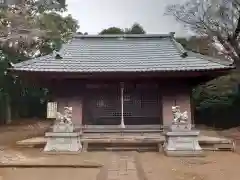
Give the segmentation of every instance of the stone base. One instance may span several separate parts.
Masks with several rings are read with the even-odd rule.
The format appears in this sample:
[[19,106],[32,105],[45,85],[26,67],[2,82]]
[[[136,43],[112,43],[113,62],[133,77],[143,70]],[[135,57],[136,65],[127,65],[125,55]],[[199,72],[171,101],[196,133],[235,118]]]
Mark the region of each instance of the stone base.
[[81,152],[82,148],[82,145],[80,139],[80,133],[76,132],[70,132],[66,133],[60,132],[62,133],[54,132],[48,132],[44,135],[47,139],[47,143],[44,149],[44,152],[53,152],[66,153]]
[[178,131],[180,132],[175,131],[174,132],[170,132],[166,133],[166,141],[164,147],[165,154],[168,156],[181,156],[185,157],[196,156],[203,156],[202,148],[200,146],[198,140],[199,131]]
[[190,151],[184,150],[186,151],[180,151],[176,150],[172,151],[165,150],[164,152],[166,156],[173,157],[205,157],[205,153],[204,155],[203,151],[199,150],[200,151]]
[[170,128],[170,131],[191,131],[192,127],[192,125],[187,123],[183,123],[175,124],[173,123]]

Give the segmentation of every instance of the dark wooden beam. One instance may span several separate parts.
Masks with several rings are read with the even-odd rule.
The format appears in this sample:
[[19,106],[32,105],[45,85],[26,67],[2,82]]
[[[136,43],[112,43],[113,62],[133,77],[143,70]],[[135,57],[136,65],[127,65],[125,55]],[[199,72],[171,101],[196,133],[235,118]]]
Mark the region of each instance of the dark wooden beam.
[[186,71],[156,72],[103,72],[81,73],[61,72],[35,72],[19,71],[15,71],[9,72],[20,76],[25,76],[26,78],[31,77],[40,77],[43,79],[69,79],[67,78],[76,79],[129,79],[150,78],[179,78],[196,77],[209,76],[213,77],[217,77],[230,72],[230,69],[224,69],[226,70],[221,70],[201,71]]
[[126,73],[128,72],[122,73],[117,72],[109,73],[90,73],[86,74],[80,73],[48,72],[19,72],[21,71],[14,72],[10,72],[13,74],[18,76],[23,81],[24,85],[29,86],[33,86],[42,87],[54,90],[60,88],[74,88],[87,83],[112,83],[125,82],[129,81],[138,83],[144,81],[158,83],[162,86],[166,85],[173,82],[173,86],[179,86],[175,83],[182,84],[186,84],[193,88],[193,87],[211,80],[217,77],[228,74],[231,71],[227,70],[217,71],[202,71],[180,72],[141,72],[143,73],[138,72]]

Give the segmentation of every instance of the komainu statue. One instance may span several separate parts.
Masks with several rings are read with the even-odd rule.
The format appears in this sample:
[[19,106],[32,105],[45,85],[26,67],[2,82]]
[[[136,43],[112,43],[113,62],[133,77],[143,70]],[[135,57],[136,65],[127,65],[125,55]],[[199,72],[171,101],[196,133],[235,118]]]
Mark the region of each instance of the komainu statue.
[[62,114],[59,112],[57,112],[57,116],[56,120],[61,122],[62,123],[68,124],[72,124],[72,107],[64,107],[64,114]]
[[176,124],[183,123],[187,123],[188,119],[188,116],[187,111],[185,111],[182,113],[181,114],[180,107],[178,106],[174,106],[172,107],[173,119],[173,123]]
[[82,145],[80,139],[80,132],[78,132],[74,131],[74,124],[72,121],[72,107],[64,107],[63,115],[62,113],[57,112],[56,117],[56,119],[53,126],[53,131],[51,132],[46,132],[45,135],[46,139],[47,137],[47,142],[45,148],[44,147],[44,152],[56,152],[54,153],[61,152],[67,153],[70,152],[81,152],[82,148]]
[[165,134],[164,151],[167,156],[184,157],[190,157],[203,156],[203,152],[199,144],[198,138],[200,133],[198,130],[192,128],[191,122],[188,122],[188,118],[187,111],[181,113],[180,108],[179,106],[173,106],[172,109],[173,117],[173,121],[170,127],[168,132]]
[[64,113],[62,114],[59,112],[57,112],[56,121],[55,120],[53,131],[56,132],[71,132],[73,131],[72,114],[72,107],[64,107]]

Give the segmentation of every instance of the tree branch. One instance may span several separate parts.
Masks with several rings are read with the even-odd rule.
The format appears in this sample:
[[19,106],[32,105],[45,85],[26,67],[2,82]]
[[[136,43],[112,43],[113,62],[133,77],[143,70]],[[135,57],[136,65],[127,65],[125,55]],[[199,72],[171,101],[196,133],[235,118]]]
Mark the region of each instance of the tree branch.
[[239,37],[240,29],[240,9],[238,12],[239,15],[237,23],[237,26],[234,32],[233,38],[236,39],[237,39],[238,35]]

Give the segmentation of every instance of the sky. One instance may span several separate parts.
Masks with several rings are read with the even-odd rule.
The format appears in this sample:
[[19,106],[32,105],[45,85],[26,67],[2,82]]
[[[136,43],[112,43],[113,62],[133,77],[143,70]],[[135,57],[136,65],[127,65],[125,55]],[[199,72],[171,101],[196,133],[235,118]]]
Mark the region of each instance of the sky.
[[80,27],[79,31],[83,32],[88,32],[88,34],[97,34],[102,30],[113,26],[123,28],[129,28],[132,24],[136,22],[142,25],[145,30],[150,34],[163,34],[171,32],[176,32],[176,36],[187,36],[188,32],[181,24],[176,22],[174,18],[170,16],[164,15],[166,8],[167,4],[174,4],[180,2],[184,0],[66,0],[68,7],[68,11],[64,14],[71,14],[74,18],[78,20]]

